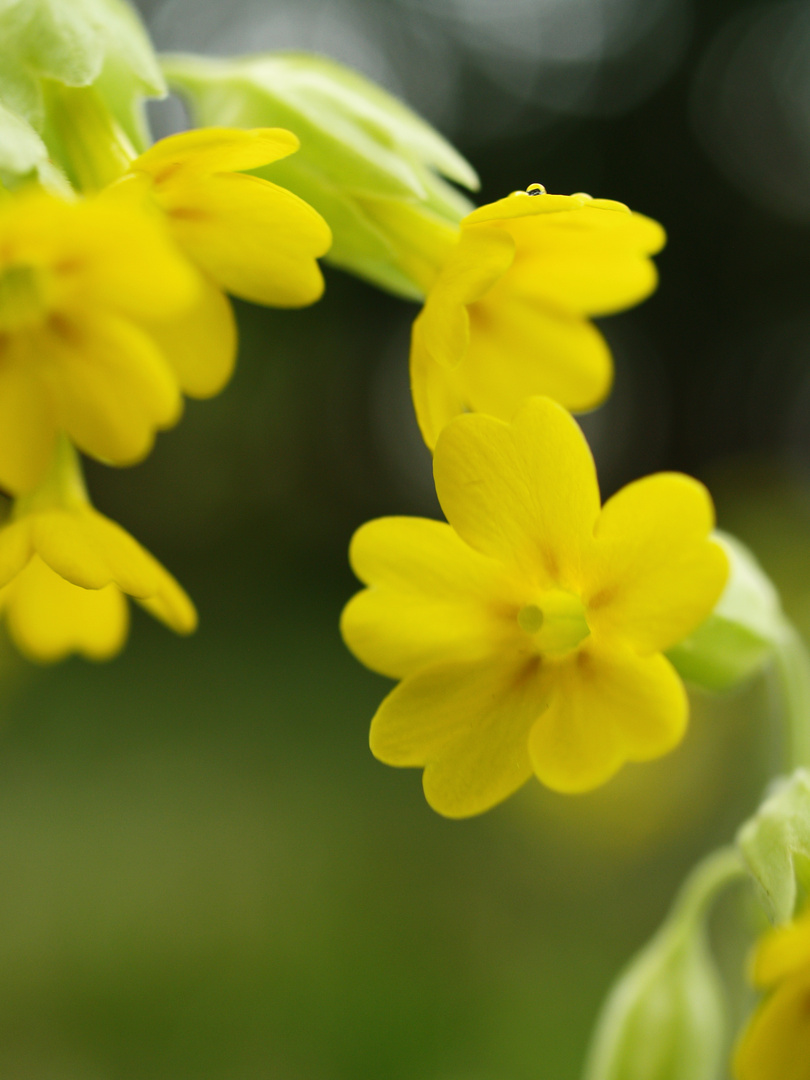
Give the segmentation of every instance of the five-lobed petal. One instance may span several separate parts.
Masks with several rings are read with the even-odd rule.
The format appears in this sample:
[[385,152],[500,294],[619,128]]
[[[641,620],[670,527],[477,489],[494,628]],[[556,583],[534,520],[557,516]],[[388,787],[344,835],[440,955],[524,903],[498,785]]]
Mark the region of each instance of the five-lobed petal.
[[423,766],[425,792],[433,808],[453,818],[477,813],[502,800],[533,772],[548,786],[564,792],[586,791],[604,782],[626,761],[644,761],[664,754],[681,741],[689,708],[683,684],[662,652],[708,617],[724,586],[728,567],[722,550],[708,538],[714,521],[710,498],[701,484],[679,474],[661,474],[628,486],[601,508],[593,458],[577,424],[564,409],[547,398],[534,398],[508,424],[489,416],[467,415],[450,422],[437,442],[434,462],[437,490],[448,524],[406,518],[378,520],[359,529],[350,552],[354,569],[368,587],[349,602],[341,624],[346,642],[373,669],[403,680],[382,704],[372,724],[373,753],[390,764]]
[[543,393],[576,412],[594,407],[607,395],[612,379],[612,362],[607,345],[588,317],[613,313],[639,302],[654,290],[658,278],[650,257],[663,247],[665,234],[657,223],[616,202],[585,196],[529,195],[519,193],[473,211],[461,223],[459,239],[439,273],[414,327],[411,355],[411,380],[417,417],[426,443],[432,448],[446,422],[465,411],[475,411],[510,420],[525,399]]

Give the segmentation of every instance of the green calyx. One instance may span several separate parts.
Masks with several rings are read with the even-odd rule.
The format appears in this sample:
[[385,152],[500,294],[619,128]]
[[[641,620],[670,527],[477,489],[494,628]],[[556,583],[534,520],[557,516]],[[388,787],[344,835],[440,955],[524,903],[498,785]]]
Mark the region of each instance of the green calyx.
[[334,244],[326,259],[400,296],[422,298],[454,237],[459,222],[472,206],[444,177],[473,190],[478,186],[476,174],[462,156],[422,119],[391,95],[350,69],[322,57],[297,54],[267,54],[232,60],[217,60],[180,55],[163,57],[163,69],[171,85],[187,99],[198,124],[246,127],[284,127],[302,140],[299,152],[257,173],[302,197],[323,215],[333,231]]

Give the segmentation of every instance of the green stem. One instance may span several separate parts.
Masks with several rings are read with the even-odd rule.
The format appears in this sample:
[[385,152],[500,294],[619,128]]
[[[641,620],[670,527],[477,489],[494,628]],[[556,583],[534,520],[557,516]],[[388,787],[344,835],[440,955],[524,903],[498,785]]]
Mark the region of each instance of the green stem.
[[705,916],[711,904],[719,892],[734,880],[748,876],[748,870],[736,846],[727,846],[714,851],[698,863],[691,871],[678,892],[666,922],[670,925],[679,924],[691,929],[697,921]]
[[783,619],[774,647],[774,672],[782,700],[782,709],[786,726],[787,758],[787,771],[791,772],[798,767],[810,767],[810,656],[800,634],[788,620]]

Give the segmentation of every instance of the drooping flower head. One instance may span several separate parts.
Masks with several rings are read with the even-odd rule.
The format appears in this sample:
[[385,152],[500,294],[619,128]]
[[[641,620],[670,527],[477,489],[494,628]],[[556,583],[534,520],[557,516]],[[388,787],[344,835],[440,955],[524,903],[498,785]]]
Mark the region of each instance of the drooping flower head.
[[768,994],[751,1019],[736,1048],[733,1065],[734,1080],[810,1080],[810,905],[803,913],[787,925],[775,928],[764,936],[755,953],[752,972],[754,985]]
[[454,416],[472,410],[510,421],[525,398],[543,393],[575,412],[596,407],[608,393],[612,380],[612,360],[605,341],[588,318],[614,313],[638,303],[654,290],[658,277],[650,256],[662,248],[666,237],[660,225],[617,202],[583,195],[547,195],[535,184],[534,196],[523,191],[475,210],[462,220],[459,236],[429,292],[423,311],[414,324],[411,353],[411,382],[417,416],[426,443],[433,447],[443,426]]
[[84,452],[108,462],[125,465],[141,458],[150,450],[156,429],[168,427],[178,419],[182,404],[177,375],[155,334],[186,316],[197,302],[201,278],[151,216],[129,206],[125,209],[99,200],[67,201],[32,188],[7,197],[0,205],[0,487],[17,494],[31,489],[39,482],[53,455],[57,433],[62,429]]
[[50,469],[41,486],[16,502],[11,520],[0,529],[0,614],[4,615],[12,639],[23,654],[37,661],[52,662],[75,652],[95,660],[107,659],[119,652],[125,641],[129,622],[127,595],[179,634],[190,634],[197,626],[197,616],[192,602],[174,578],[121,527],[95,510],[89,502],[72,446],[61,437]]
[[342,629],[347,645],[368,667],[402,681],[383,702],[371,724],[373,754],[388,764],[423,767],[427,802],[446,816],[461,817],[484,811],[518,789],[533,773],[547,786],[562,792],[584,792],[605,782],[625,761],[643,761],[665,754],[683,738],[689,708],[681,679],[662,653],[687,635],[708,616],[723,590],[728,564],[722,549],[709,539],[714,511],[707,490],[694,479],[675,473],[657,474],[628,485],[601,507],[593,458],[577,423],[550,399],[535,398],[525,405],[511,425],[485,415],[467,415],[450,422],[437,442],[434,465],[437,493],[449,524],[417,518],[384,518],[360,527],[351,544],[353,570],[369,587],[354,597],[343,612]]

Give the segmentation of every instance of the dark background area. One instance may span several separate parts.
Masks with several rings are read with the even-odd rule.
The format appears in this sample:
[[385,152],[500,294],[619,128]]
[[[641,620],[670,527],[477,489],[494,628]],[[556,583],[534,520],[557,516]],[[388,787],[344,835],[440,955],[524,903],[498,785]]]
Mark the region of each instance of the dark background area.
[[[329,269],[326,296],[310,311],[279,312],[239,306],[243,347],[236,377],[219,399],[188,403],[185,418],[137,469],[87,468],[98,508],[124,524],[177,574],[198,602],[203,625],[193,640],[178,640],[137,612],[126,654],[106,667],[75,661],[43,670],[6,656],[0,772],[0,1078],[34,1080],[576,1080],[599,1001],[619,967],[656,927],[685,871],[702,852],[730,838],[780,761],[777,721],[765,679],[721,700],[694,695],[692,728],[682,748],[661,762],[630,768],[599,792],[578,799],[549,795],[533,783],[506,805],[469,823],[445,822],[423,804],[418,772],[386,769],[367,752],[367,724],[387,685],[348,656],[337,636],[338,611],[356,586],[345,563],[349,536],[362,521],[386,513],[436,514],[428,459],[412,419],[407,382],[408,329],[416,308]],[[784,592],[786,606],[810,630],[810,3],[687,3],[682,0],[283,0],[156,0],[141,5],[158,47],[224,54],[280,48],[311,49],[352,63],[418,108],[467,155],[482,177],[481,202],[539,180],[550,190],[617,198],[663,222],[669,233],[658,292],[641,307],[601,324],[616,356],[616,389],[606,408],[582,420],[596,453],[605,495],[634,477],[662,468],[687,470],[711,485],[722,525],[749,541]],[[160,134],[183,121],[175,102],[152,113]],[[717,933],[740,932],[732,912]]]

